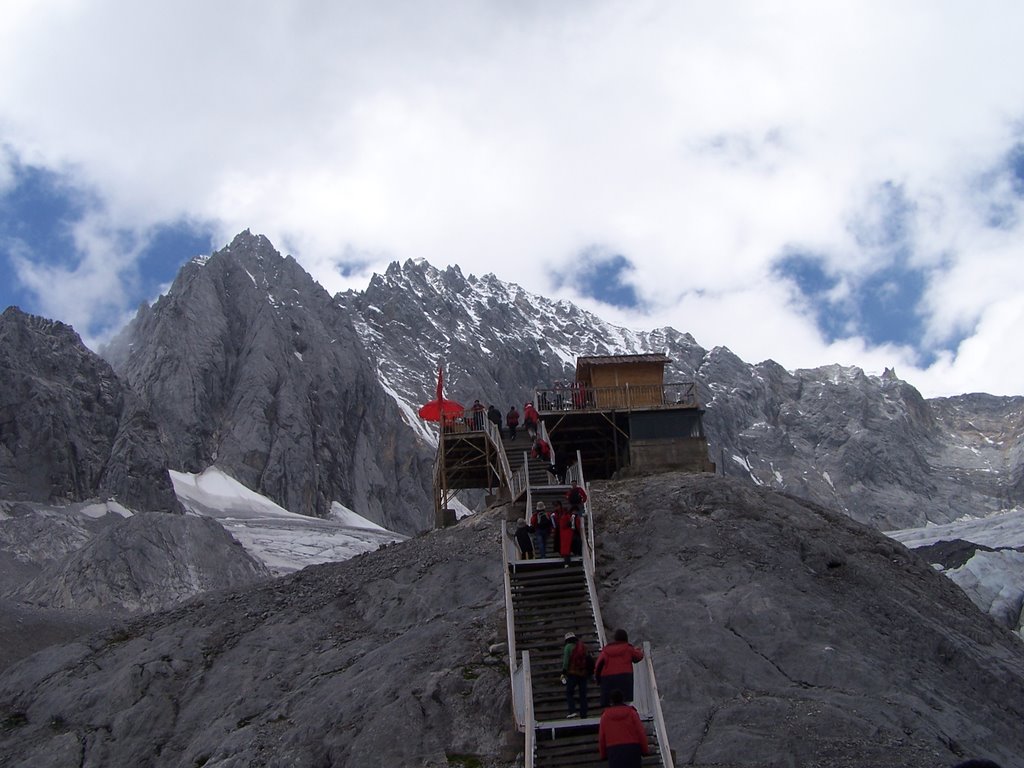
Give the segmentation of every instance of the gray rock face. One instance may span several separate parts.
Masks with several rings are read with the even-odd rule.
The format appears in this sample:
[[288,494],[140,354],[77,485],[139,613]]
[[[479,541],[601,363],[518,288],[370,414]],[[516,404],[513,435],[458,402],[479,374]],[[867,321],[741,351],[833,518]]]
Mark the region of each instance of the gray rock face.
[[[606,625],[626,627],[634,641],[650,640],[676,763],[710,768],[775,765],[851,768],[877,764],[915,768],[951,765],[969,754],[1019,767],[1024,748],[1024,643],[977,610],[955,586],[902,546],[836,512],[734,480],[704,476],[664,475],[595,486],[600,600]],[[244,592],[208,595],[168,612],[139,618],[84,642],[45,651],[0,673],[0,718],[5,724],[0,763],[13,766],[103,765],[451,765],[457,756],[470,756],[489,768],[516,765],[523,738],[512,729],[508,673],[499,651],[505,636],[498,531],[505,511],[499,509],[348,562],[315,567]]]
[[975,608],[961,591],[906,548],[843,516],[808,502],[724,479],[665,474],[642,482],[606,483],[594,494],[603,616],[607,625],[626,627],[634,640],[650,640],[677,764],[837,766],[945,766],[974,755],[990,757],[1009,767],[1020,765],[1024,738],[1017,724],[1024,713],[1024,643]]
[[166,468],[166,459],[154,423],[137,398],[119,380],[108,364],[84,346],[70,326],[28,315],[11,306],[0,317],[0,499],[52,502],[79,501],[97,496],[116,497],[125,505],[142,510],[180,512]]
[[41,573],[8,595],[31,604],[45,607],[105,611],[151,611],[171,606],[197,594],[213,589],[236,588],[270,577],[269,570],[251,556],[215,521],[200,517],[172,516],[151,513],[135,515],[110,526],[64,558],[47,566]]
[[383,382],[410,404],[419,405],[433,398],[438,362],[445,362],[446,396],[467,404],[478,398],[506,410],[513,403],[520,409],[536,388],[573,375],[577,355],[641,352],[670,346],[689,362],[696,345],[691,336],[669,329],[639,334],[612,326],[567,301],[556,302],[527,292],[517,285],[501,281],[493,275],[465,277],[457,266],[440,271],[425,262],[410,260],[401,265],[392,263],[384,275],[374,275],[366,291],[339,294],[336,299],[352,313],[363,341],[374,356]]
[[496,522],[473,521],[336,565],[317,566],[244,592],[208,595],[176,610],[130,621],[117,630],[76,645],[49,650],[10,668],[0,680],[0,720],[8,724],[0,748],[0,765],[49,766],[72,764],[219,766],[264,765],[384,765],[449,766],[448,755],[481,755],[486,766],[511,764],[517,747],[504,660],[486,650],[503,636],[500,555],[496,541]]
[[344,311],[290,257],[282,258],[265,237],[244,233],[206,260],[185,266],[169,291],[151,308],[144,308],[107,353],[154,414],[170,452],[172,468],[195,472],[215,464],[246,485],[296,513],[323,516],[334,500],[393,530],[412,532],[426,527],[432,518],[429,490],[431,452],[408,434],[390,398],[383,392],[367,354]]
[[723,347],[705,351],[692,337],[669,328],[641,334],[613,326],[565,302],[552,302],[492,276],[466,277],[455,267],[441,272],[423,262],[392,263],[385,275],[375,276],[365,292],[340,295],[337,300],[349,308],[386,384],[413,406],[430,399],[438,360],[447,362],[448,392],[456,400],[521,404],[536,388],[573,375],[577,355],[660,352],[673,359],[666,381],[696,380],[706,411],[705,425],[712,458],[726,474],[838,508],[858,520],[886,530],[950,521],[967,514],[982,515],[1024,504],[1024,399],[972,395],[928,401],[889,370],[879,378],[857,369],[832,366],[789,372],[770,360],[751,366]]

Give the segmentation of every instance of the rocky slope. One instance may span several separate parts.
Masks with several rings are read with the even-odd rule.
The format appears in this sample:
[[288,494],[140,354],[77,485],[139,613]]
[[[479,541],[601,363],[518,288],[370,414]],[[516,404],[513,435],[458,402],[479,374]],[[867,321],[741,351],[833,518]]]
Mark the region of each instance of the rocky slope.
[[270,578],[268,569],[248,555],[217,522],[200,517],[154,513],[131,514],[127,509],[113,501],[52,506],[42,504],[0,502],[0,667],[47,646],[71,640],[127,612],[150,611],[167,607],[204,591],[240,586]]
[[104,353],[152,410],[169,451],[172,469],[198,473],[212,464],[294,513],[324,516],[334,500],[392,530],[411,532],[425,528],[432,517],[429,486],[432,451],[408,433],[378,381],[368,355],[346,315],[292,258],[283,258],[264,237],[244,232],[211,257],[186,264],[167,294],[150,307],[143,307],[133,322]]
[[[600,594],[606,624],[626,627],[635,640],[650,640],[677,764],[724,767],[779,765],[840,768],[878,764],[910,768],[950,765],[966,756],[985,756],[1019,768],[1024,750],[1024,643],[977,610],[955,586],[902,546],[836,512],[727,477],[668,475],[603,483],[594,489]],[[162,766],[315,765],[450,765],[513,766],[523,739],[512,728],[508,675],[498,645],[504,637],[500,559],[496,535],[504,510],[495,510],[348,562],[314,567],[244,592],[210,594],[169,612],[134,619],[107,633],[36,655],[0,674],[0,763],[13,766],[113,765]]]
[[30,604],[56,608],[104,611],[151,611],[171,606],[185,599],[212,589],[236,588],[271,577],[269,570],[251,556],[215,521],[195,516],[171,516],[150,513],[135,515],[115,523],[64,558],[48,566],[32,579],[7,595]]
[[106,362],[86,348],[72,328],[61,323],[34,317],[10,306],[0,317],[0,499],[52,502],[74,502],[96,497],[116,497],[125,505],[141,510],[180,512],[167,470],[167,457],[160,442],[156,424],[135,394],[120,381]]

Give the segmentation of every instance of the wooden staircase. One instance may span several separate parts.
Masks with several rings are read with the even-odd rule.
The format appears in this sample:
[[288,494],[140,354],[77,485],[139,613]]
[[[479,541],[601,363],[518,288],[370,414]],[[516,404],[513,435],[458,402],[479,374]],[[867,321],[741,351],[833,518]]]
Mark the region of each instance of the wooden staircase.
[[[571,726],[546,731],[538,730],[534,765],[538,768],[607,768],[607,762],[600,759],[598,741],[598,723],[585,721],[576,726]],[[651,753],[642,759],[642,766],[663,766],[662,759],[658,751],[658,743],[650,723],[645,723]]]
[[[534,716],[536,720],[536,748],[534,765],[540,768],[581,768],[607,765],[599,759],[598,726],[601,713],[599,687],[592,679],[588,686],[588,718],[568,719],[565,689],[561,682],[564,635],[571,631],[584,641],[595,655],[599,649],[598,632],[581,561],[576,557],[567,568],[560,558],[510,563],[516,649],[530,653]],[[648,723],[651,754],[644,759],[643,765],[657,766],[662,764],[652,726]]]
[[[548,558],[544,560],[520,561],[514,565],[511,578],[515,623],[516,649],[530,651],[535,718],[540,722],[566,719],[565,687],[560,683],[565,633],[572,632],[585,641],[594,654],[599,650],[598,637],[582,565],[577,557],[567,568],[561,559]],[[588,714],[595,713],[599,697],[592,683],[588,692]]]

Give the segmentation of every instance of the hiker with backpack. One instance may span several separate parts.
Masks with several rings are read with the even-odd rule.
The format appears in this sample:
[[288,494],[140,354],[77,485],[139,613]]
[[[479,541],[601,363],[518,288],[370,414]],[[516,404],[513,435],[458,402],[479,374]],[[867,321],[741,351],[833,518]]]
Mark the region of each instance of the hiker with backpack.
[[593,658],[587,649],[586,644],[572,632],[567,632],[563,648],[562,679],[566,687],[567,718],[587,718],[587,684],[593,670]]
[[595,677],[601,688],[600,706],[605,707],[609,705],[613,691],[620,690],[624,701],[629,702],[633,701],[633,665],[644,658],[643,650],[628,643],[628,633],[623,629],[615,629],[613,642],[606,644],[598,656],[595,667]]
[[574,480],[571,485],[571,488],[567,491],[565,495],[571,510],[579,512],[586,502],[588,498],[585,490]]
[[551,517],[547,514],[544,502],[537,502],[535,509],[530,520],[530,528],[533,532],[535,543],[535,551],[538,558],[545,558],[547,554],[547,541],[552,529],[552,522]]

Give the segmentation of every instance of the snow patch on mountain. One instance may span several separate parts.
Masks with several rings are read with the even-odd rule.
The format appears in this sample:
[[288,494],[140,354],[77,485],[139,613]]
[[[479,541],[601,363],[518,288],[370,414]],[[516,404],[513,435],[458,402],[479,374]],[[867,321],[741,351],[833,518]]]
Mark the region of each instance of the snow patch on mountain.
[[171,478],[178,498],[189,513],[215,519],[252,555],[261,561],[276,575],[292,572],[313,564],[341,561],[406,538],[374,523],[336,502],[331,507],[331,519],[319,519],[289,512],[269,499],[249,489],[216,467],[211,467],[199,474],[171,471]]
[[995,550],[977,549],[960,567],[944,568],[941,563],[934,563],[935,567],[960,586],[978,607],[1024,638],[1024,552],[1019,551],[1024,545],[1024,508],[1019,508],[982,518],[970,518],[943,525],[929,525],[925,527],[886,532],[888,536],[914,549],[936,545],[942,542],[966,542]]
[[941,525],[931,524],[924,527],[887,531],[887,535],[911,548],[917,548],[930,545],[940,541],[949,541],[960,539],[993,548],[1011,548],[1024,546],[1024,508],[1018,507],[1005,512],[981,518],[968,518]]

